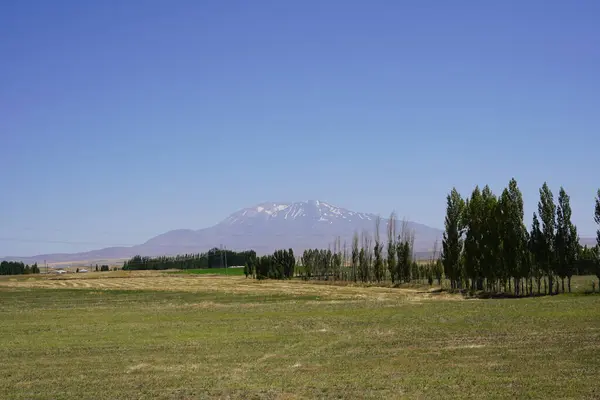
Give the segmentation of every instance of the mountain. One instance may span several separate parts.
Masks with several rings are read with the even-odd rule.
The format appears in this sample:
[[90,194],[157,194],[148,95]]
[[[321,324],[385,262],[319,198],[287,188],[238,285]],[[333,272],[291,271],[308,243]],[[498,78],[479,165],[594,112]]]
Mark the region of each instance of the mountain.
[[[352,211],[317,200],[295,202],[263,203],[233,213],[215,226],[198,230],[184,229],[173,230],[154,237],[142,244],[130,247],[114,247],[74,254],[47,254],[30,257],[8,257],[26,262],[66,262],[103,260],[129,258],[137,254],[151,256],[201,252],[222,245],[232,250],[253,249],[260,253],[268,253],[281,248],[293,248],[297,254],[308,248],[325,248],[332,244],[336,237],[340,237],[341,243],[346,242],[349,249],[354,231],[359,233],[366,231],[373,234],[377,215]],[[414,222],[407,222],[407,227],[415,232],[415,252],[430,252],[436,240],[441,240],[442,231]],[[381,220],[380,231],[382,242],[387,240],[387,218]],[[398,234],[403,223],[396,221]]]

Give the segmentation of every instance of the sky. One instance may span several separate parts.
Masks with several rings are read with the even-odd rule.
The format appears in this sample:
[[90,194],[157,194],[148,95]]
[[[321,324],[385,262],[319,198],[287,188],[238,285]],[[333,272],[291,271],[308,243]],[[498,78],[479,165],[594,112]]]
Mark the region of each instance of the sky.
[[174,228],[207,228],[235,211],[265,201],[296,201],[316,199],[356,211],[398,215],[442,229],[446,196],[453,186],[467,196],[475,186],[488,184],[498,194],[514,176],[523,192],[527,225],[537,207],[538,189],[546,180],[557,196],[561,184],[572,198],[573,218],[581,236],[595,236],[593,216],[594,196],[600,185],[597,173],[600,119],[600,2],[596,1],[338,1],[188,1],[140,0],[89,2],[73,0],[1,1],[0,5],[0,256],[22,256],[53,252],[75,252],[115,245],[134,245]]

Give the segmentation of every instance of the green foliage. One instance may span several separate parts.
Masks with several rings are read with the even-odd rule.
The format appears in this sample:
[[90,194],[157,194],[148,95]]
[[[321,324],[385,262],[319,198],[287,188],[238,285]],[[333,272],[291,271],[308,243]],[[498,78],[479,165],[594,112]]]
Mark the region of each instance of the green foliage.
[[359,278],[361,282],[367,282],[370,280],[369,277],[369,271],[368,258],[367,249],[366,251],[364,247],[361,247],[359,253],[359,270],[358,272]]
[[301,257],[301,261],[304,271],[302,277],[306,280],[311,279],[313,275],[313,266],[317,262],[315,259],[316,255],[313,250],[305,250]]
[[268,278],[275,279],[290,279],[293,277],[295,269],[295,259],[294,254],[292,249],[287,250],[281,250],[275,251],[272,257],[272,264],[271,273]]
[[383,250],[383,245],[380,239],[380,231],[379,233],[381,219],[377,216],[376,222],[375,235],[374,258],[373,270],[374,272],[374,278],[378,283],[384,280],[385,271],[382,254]]
[[27,265],[22,262],[8,261],[2,261],[0,264],[0,275],[14,275],[35,274],[39,274],[40,270],[36,263],[31,266]]
[[493,193],[487,184],[483,189],[481,195],[481,220],[486,222],[481,227],[481,245],[480,249],[482,256],[480,265],[482,274],[487,283],[486,290],[491,291],[495,284],[498,278],[498,269],[500,265],[501,251],[501,240],[498,199]]
[[541,219],[542,234],[541,241],[541,256],[539,260],[541,266],[545,274],[548,278],[548,287],[551,293],[553,290],[553,279],[555,274],[556,264],[555,242],[556,214],[556,207],[554,203],[552,192],[545,182],[540,190],[540,200],[538,204],[538,212]]
[[598,189],[597,196],[595,200],[595,209],[594,218],[595,222],[599,225],[599,227],[597,231],[597,247],[600,248],[600,189]]
[[303,278],[306,279],[315,278],[328,280],[332,275],[334,270],[332,266],[334,260],[334,256],[330,249],[309,249],[304,251],[301,259],[304,270]]
[[359,237],[356,231],[353,236],[352,244],[351,257],[351,277],[352,281],[357,282],[357,272],[359,268],[360,259],[359,256],[360,251],[359,250]]
[[545,254],[544,239],[537,214],[534,211],[532,226],[529,236],[528,247],[530,255],[531,276],[536,278],[538,294],[541,292],[541,280],[544,275],[544,269],[543,265]]
[[261,256],[256,258],[255,264],[256,270],[256,279],[262,280],[268,278],[273,275],[272,266],[273,263],[272,256],[268,255],[264,255],[266,256]]
[[411,266],[412,260],[410,242],[402,238],[400,238],[397,243],[397,247],[396,251],[397,253],[396,274],[398,278],[398,282],[409,282],[411,278]]
[[214,248],[205,253],[177,255],[178,256],[143,257],[138,255],[125,262],[123,268],[125,270],[154,270],[177,269],[191,269],[214,268],[220,268],[228,266],[241,266],[246,264],[251,258],[256,256],[256,252],[252,250],[239,252]]
[[477,185],[469,198],[466,202],[463,214],[463,221],[466,231],[464,246],[464,273],[466,278],[471,280],[473,286],[476,285],[478,290],[483,290],[483,258],[484,254],[483,249],[483,238],[486,221],[484,219],[485,212],[483,198],[480,190]]
[[525,256],[527,251],[527,231],[523,221],[524,216],[522,195],[514,178],[509,182],[509,186],[503,191],[500,202],[501,218],[502,248],[502,257],[503,267],[501,271],[501,278],[504,282],[514,277],[515,289],[515,293],[518,295],[520,291],[520,281],[527,276],[528,263]]
[[460,288],[461,262],[461,256],[463,248],[463,241],[462,237],[463,231],[463,216],[465,205],[464,201],[456,189],[454,187],[451,192],[447,197],[447,205],[445,221],[445,230],[443,235],[442,254],[442,261],[446,277],[450,279],[452,289]]
[[[595,208],[594,219],[597,225],[599,226],[597,231],[596,246],[596,259],[597,261],[596,274],[599,280],[600,280],[600,189],[598,189],[597,196],[595,200]],[[599,291],[600,289],[600,282],[599,283]]]
[[340,238],[338,237],[334,244],[334,250],[332,258],[332,275],[334,280],[338,280],[342,279],[343,275],[342,271],[344,260],[341,250]]
[[562,291],[565,292],[564,283],[564,277],[568,278],[569,284],[569,292],[571,291],[570,286],[570,280],[573,274],[576,260],[579,253],[579,243],[576,226],[571,221],[571,214],[570,199],[563,187],[560,188],[557,211],[557,226],[555,239],[555,243],[557,267],[557,273],[562,279]]

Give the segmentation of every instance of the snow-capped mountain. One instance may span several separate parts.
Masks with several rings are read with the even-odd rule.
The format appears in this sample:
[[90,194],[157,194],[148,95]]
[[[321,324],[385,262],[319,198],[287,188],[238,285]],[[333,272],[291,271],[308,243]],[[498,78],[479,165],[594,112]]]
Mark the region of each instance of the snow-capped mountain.
[[[202,252],[214,247],[224,246],[232,250],[253,249],[260,253],[268,253],[280,248],[293,248],[297,254],[308,248],[328,248],[338,237],[350,247],[353,233],[374,232],[376,215],[348,210],[319,200],[294,202],[265,202],[233,213],[216,225],[199,230],[183,229],[173,230],[157,236],[140,245],[129,247],[116,247],[75,254],[49,254],[19,259],[29,262],[46,260],[50,262],[126,258],[139,254],[148,256],[167,255]],[[408,228],[415,232],[415,252],[427,252],[431,250],[436,240],[441,240],[441,231],[415,222],[408,222]],[[387,229],[387,219],[383,218],[380,227],[381,238],[385,240]],[[396,221],[399,229],[401,221]]]
[[356,212],[334,206],[328,203],[317,200],[310,200],[308,201],[289,203],[262,203],[250,208],[244,209],[232,214],[221,223],[234,226],[247,224],[262,221],[284,220],[290,222],[295,222],[299,220],[331,224],[343,222],[352,222],[352,220],[370,221],[375,219],[374,215]]
[[[279,248],[292,248],[296,251],[302,251],[307,248],[324,248],[332,244],[337,237],[349,246],[355,232],[366,232],[373,234],[377,217],[373,214],[353,211],[318,200],[291,202],[270,202],[258,204],[235,212],[214,227],[199,232],[219,239],[231,249],[253,248],[259,251],[269,252]],[[441,239],[441,231],[415,222],[408,222],[408,228],[415,232],[415,251],[426,252],[432,249],[435,241]],[[382,218],[380,232],[382,238],[386,237],[388,219]],[[400,228],[400,220],[396,225]]]

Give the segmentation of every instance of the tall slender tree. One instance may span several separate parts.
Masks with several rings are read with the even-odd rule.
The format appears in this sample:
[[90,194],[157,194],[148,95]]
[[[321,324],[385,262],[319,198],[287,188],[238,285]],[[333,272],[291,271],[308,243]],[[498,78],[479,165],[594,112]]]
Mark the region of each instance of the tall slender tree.
[[555,243],[557,267],[557,272],[562,281],[562,291],[565,292],[564,279],[568,278],[568,287],[570,292],[570,283],[576,259],[579,252],[579,243],[576,226],[572,223],[571,218],[572,213],[570,205],[570,199],[563,187],[561,187],[559,193],[557,212],[557,226],[555,239]]
[[537,290],[538,294],[541,294],[541,281],[544,272],[542,264],[545,256],[543,242],[543,235],[540,228],[539,220],[535,211],[533,214],[533,219],[531,231],[529,237],[529,249],[531,256],[531,265],[532,275],[535,277],[537,285]]
[[443,234],[442,253],[442,260],[445,275],[451,280],[451,288],[455,289],[460,287],[460,265],[463,242],[462,236],[463,232],[462,218],[465,205],[464,201],[456,189],[455,187],[447,197],[447,205],[445,221],[445,230]]
[[542,235],[541,245],[543,250],[540,263],[548,280],[548,285],[549,293],[553,293],[554,276],[556,263],[555,248],[556,207],[555,206],[552,192],[545,181],[540,191],[540,200],[538,204],[538,212],[541,219]]
[[374,276],[373,269],[373,241],[371,235],[366,230],[365,235],[365,254],[367,277],[367,282],[372,282]]
[[383,280],[385,271],[384,266],[382,253],[383,249],[383,245],[381,241],[380,234],[380,229],[381,219],[378,215],[375,222],[375,235],[374,258],[373,268],[374,272],[374,277],[377,282],[381,282]]
[[498,217],[498,200],[487,184],[483,189],[481,194],[482,200],[482,220],[486,222],[483,227],[482,238],[482,273],[486,281],[487,290],[491,291],[495,289],[495,283],[498,278],[497,271],[497,267],[500,263],[501,234],[500,236]]
[[351,254],[351,278],[355,283],[357,280],[357,274],[359,267],[359,237],[356,231],[353,236]]
[[348,252],[347,243],[345,239],[343,246],[342,265],[342,279],[346,281],[349,279],[348,276],[347,272],[348,260]]
[[341,278],[342,264],[342,256],[341,241],[341,237],[337,236],[334,242],[334,250],[332,263],[333,265],[333,280],[337,280]]
[[396,280],[396,216],[393,211],[390,215],[388,223],[388,228],[387,261],[387,267],[389,271],[392,284],[394,284]]
[[483,290],[483,280],[482,270],[483,256],[483,246],[482,239],[484,222],[482,218],[483,210],[483,201],[480,189],[477,185],[472,193],[470,199],[466,200],[463,216],[463,220],[465,228],[464,258],[465,264],[465,275],[471,282],[471,289]]
[[594,220],[598,226],[596,242],[596,257],[597,255],[596,264],[596,275],[599,281],[599,292],[600,290],[600,189],[598,189],[597,196],[595,200],[595,216]]
[[525,277],[524,254],[527,249],[527,237],[526,228],[523,221],[524,213],[522,195],[518,187],[516,180],[514,178],[510,180],[508,187],[503,191],[501,199],[503,243],[502,249],[503,271],[503,278],[508,280],[512,277],[514,281],[515,294],[519,295],[521,291],[520,285],[521,279]]

